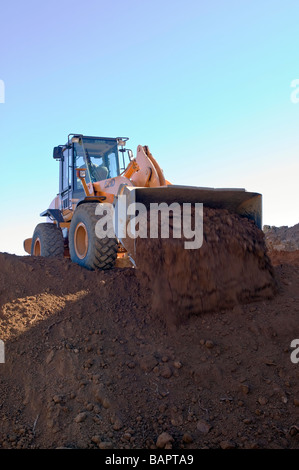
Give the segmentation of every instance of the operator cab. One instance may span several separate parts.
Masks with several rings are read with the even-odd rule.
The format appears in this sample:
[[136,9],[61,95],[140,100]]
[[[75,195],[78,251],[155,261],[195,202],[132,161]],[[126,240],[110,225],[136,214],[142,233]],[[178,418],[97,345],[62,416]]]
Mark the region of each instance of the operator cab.
[[[86,183],[93,183],[111,178],[117,177],[125,168],[125,153],[127,152],[129,159],[133,157],[130,149],[125,149],[125,145],[128,138],[124,137],[120,138],[113,138],[93,137],[76,134],[69,134],[67,145],[55,147],[53,153],[53,158],[61,161],[60,164],[59,192],[61,196],[63,209],[71,208],[72,204],[72,199],[84,199],[84,191],[81,180],[77,176],[76,169],[86,169]],[[122,156],[120,160],[120,153]]]

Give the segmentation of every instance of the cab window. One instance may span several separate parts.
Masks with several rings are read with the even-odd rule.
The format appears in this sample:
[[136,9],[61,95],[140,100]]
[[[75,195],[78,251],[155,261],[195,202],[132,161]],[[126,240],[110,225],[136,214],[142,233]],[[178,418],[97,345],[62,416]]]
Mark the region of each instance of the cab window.
[[[81,180],[77,177],[76,170],[76,169],[81,168],[86,168],[87,166],[85,162],[84,156],[84,152],[83,148],[80,144],[76,143],[74,145],[74,191],[84,191],[83,186]],[[90,182],[89,175],[88,171],[87,170],[86,177],[86,182],[88,183]]]

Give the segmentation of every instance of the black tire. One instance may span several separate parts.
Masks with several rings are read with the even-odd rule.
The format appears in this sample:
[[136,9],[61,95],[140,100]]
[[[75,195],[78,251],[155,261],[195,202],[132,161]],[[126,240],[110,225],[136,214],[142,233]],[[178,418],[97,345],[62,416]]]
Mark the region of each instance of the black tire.
[[64,242],[62,232],[55,224],[51,223],[40,223],[35,228],[32,240],[31,249],[31,255],[35,256],[50,257],[64,257]]
[[96,236],[95,228],[100,216],[95,214],[96,207],[96,203],[84,203],[76,209],[71,222],[69,233],[69,248],[71,260],[76,263],[90,270],[97,270],[95,269],[107,270],[113,268],[116,262],[118,247],[118,240],[115,238],[108,238],[108,237],[101,239]]

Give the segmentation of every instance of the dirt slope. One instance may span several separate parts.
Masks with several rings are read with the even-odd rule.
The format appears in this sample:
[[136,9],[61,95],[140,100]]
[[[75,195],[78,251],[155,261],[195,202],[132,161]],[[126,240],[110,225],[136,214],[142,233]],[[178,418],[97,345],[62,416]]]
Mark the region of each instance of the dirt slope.
[[5,341],[6,363],[0,365],[0,446],[6,448],[51,448],[62,447],[85,448],[155,448],[159,434],[167,432],[158,442],[159,446],[178,448],[256,448],[299,448],[299,402],[299,366],[290,361],[290,342],[299,336],[299,252],[290,260],[275,254],[275,272],[280,292],[271,300],[266,300],[192,317],[178,328],[166,329],[151,312],[151,295],[133,269],[117,269],[107,272],[89,272],[65,260],[37,259],[0,254],[0,324],[1,338]]

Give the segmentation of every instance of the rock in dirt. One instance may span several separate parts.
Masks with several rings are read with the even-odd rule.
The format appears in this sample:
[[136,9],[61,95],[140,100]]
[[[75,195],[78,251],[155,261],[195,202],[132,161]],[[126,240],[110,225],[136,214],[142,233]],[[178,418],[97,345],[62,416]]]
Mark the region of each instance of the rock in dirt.
[[82,412],[78,414],[74,419],[74,420],[76,423],[80,423],[86,420],[86,419],[88,415],[86,412]]
[[268,403],[268,399],[265,397],[259,397],[258,400],[259,404],[263,406],[267,404]]
[[211,425],[207,422],[203,420],[199,420],[197,423],[197,430],[202,433],[204,434],[208,434],[211,429]]
[[112,442],[108,441],[104,441],[99,443],[98,442],[98,447],[101,449],[105,450],[112,449],[113,445]]
[[158,363],[157,359],[153,356],[152,355],[148,355],[140,358],[140,366],[143,371],[148,373],[149,372],[153,370],[154,368]]
[[193,442],[193,438],[192,438],[191,434],[187,433],[185,433],[182,438],[182,441],[187,444],[189,444]]
[[166,447],[166,445],[170,444],[175,441],[174,440],[172,436],[168,433],[166,432],[164,432],[159,435],[157,440],[156,443],[157,448],[158,448],[162,449]]
[[165,365],[161,366],[160,371],[160,376],[164,378],[169,378],[173,375],[172,370],[169,366],[164,364]]
[[97,444],[101,443],[102,441],[101,437],[98,435],[96,435],[92,437],[91,440],[93,442]]
[[239,388],[242,393],[246,395],[250,392],[250,386],[247,384],[241,384]]
[[221,441],[220,444],[221,449],[235,449],[236,445],[231,441]]
[[183,364],[179,361],[178,360],[174,361],[174,367],[177,369],[181,369],[182,365]]

